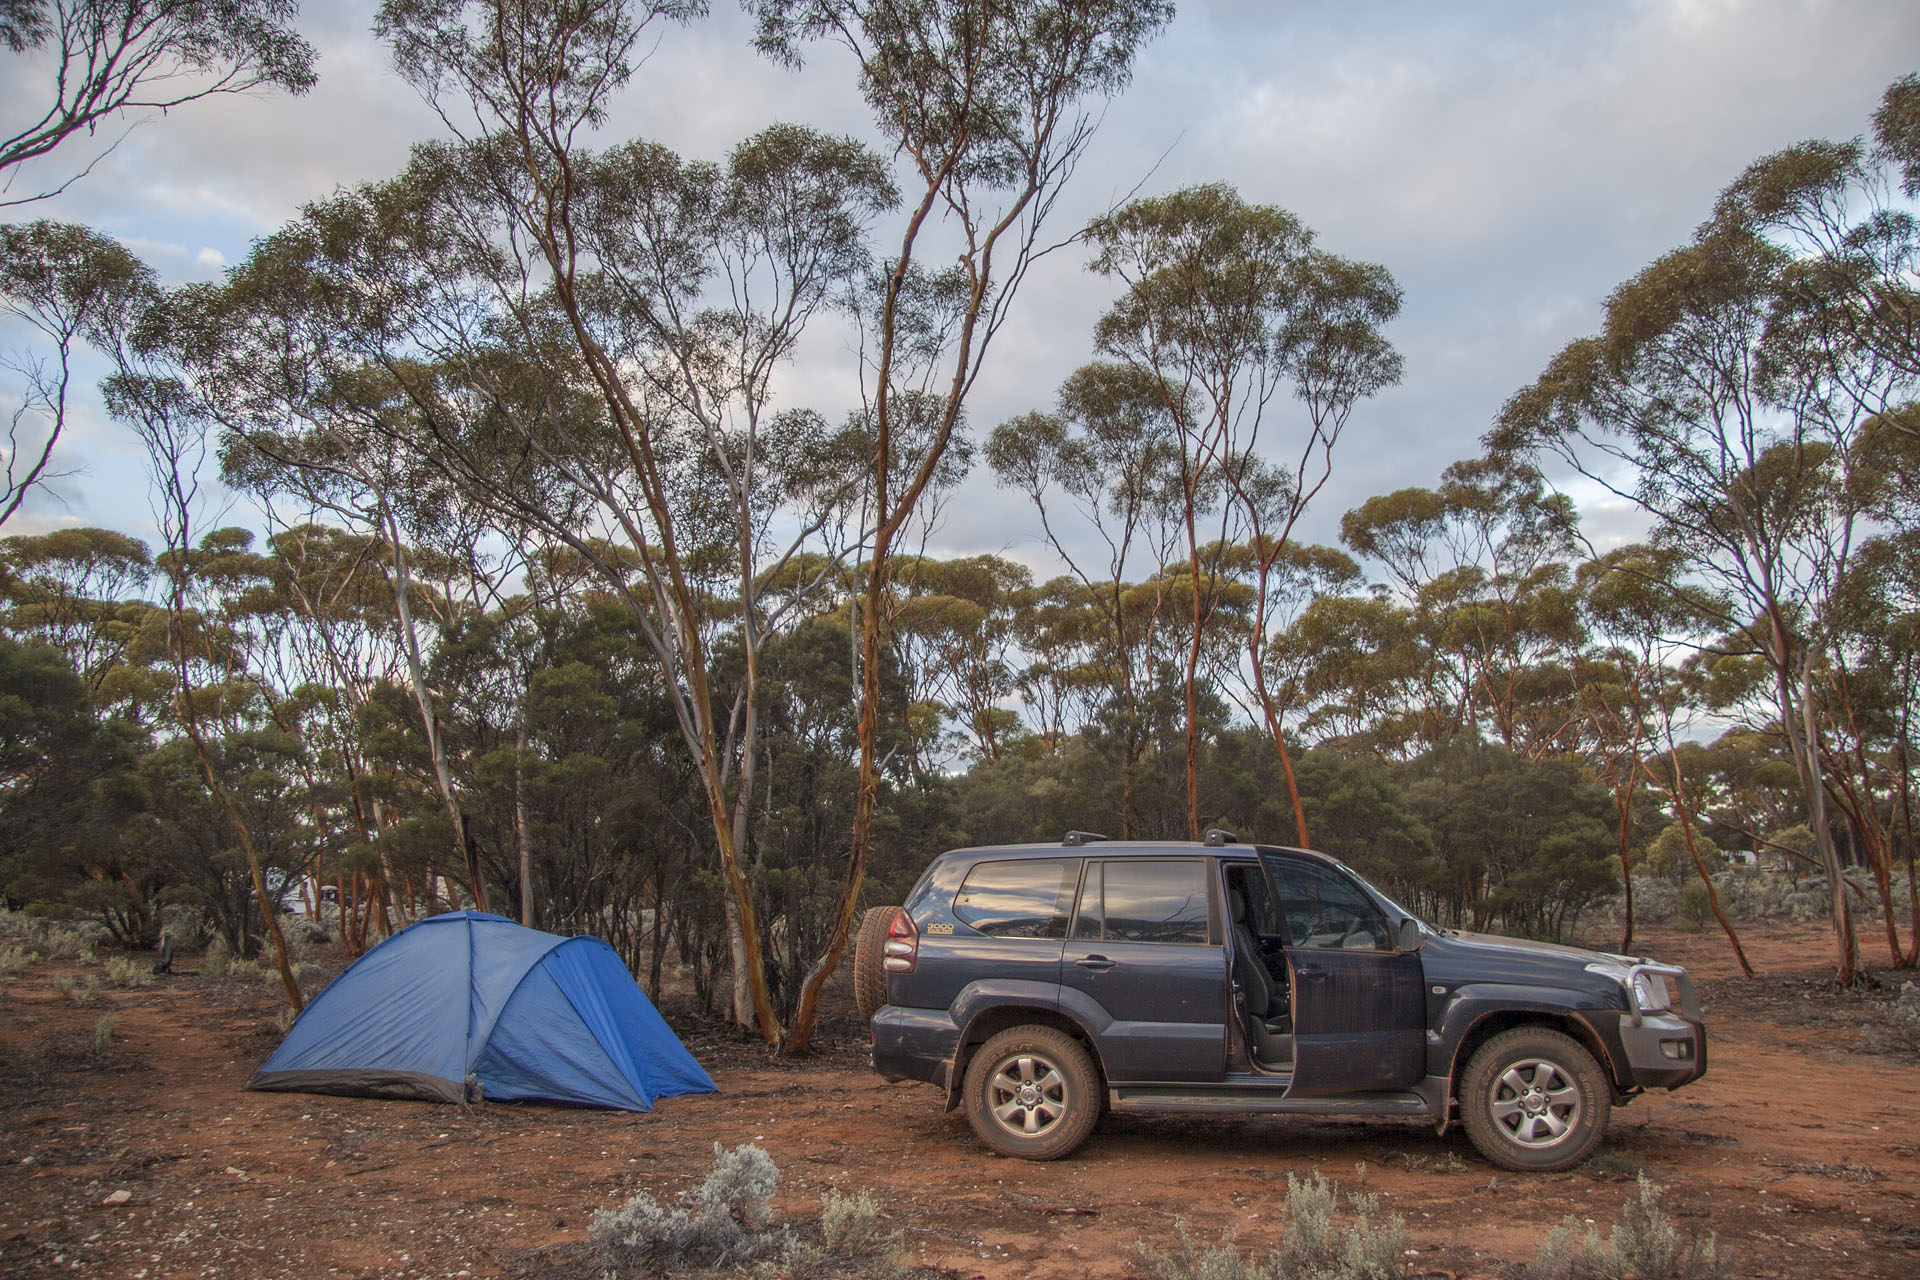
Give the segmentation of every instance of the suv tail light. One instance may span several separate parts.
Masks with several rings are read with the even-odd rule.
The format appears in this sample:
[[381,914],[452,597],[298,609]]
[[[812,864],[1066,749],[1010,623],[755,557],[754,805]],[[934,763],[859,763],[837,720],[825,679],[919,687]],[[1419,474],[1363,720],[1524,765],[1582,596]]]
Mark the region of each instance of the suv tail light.
[[883,950],[883,968],[887,973],[912,973],[916,969],[919,938],[919,933],[907,911],[903,909],[895,912]]

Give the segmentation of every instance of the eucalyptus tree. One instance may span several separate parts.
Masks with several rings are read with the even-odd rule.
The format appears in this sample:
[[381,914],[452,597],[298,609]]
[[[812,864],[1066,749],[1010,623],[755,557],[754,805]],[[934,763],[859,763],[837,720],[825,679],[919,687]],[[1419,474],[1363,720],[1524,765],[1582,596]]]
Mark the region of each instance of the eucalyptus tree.
[[128,669],[139,665],[150,610],[140,596],[152,576],[152,557],[146,543],[116,531],[97,528],[67,528],[40,535],[10,537],[0,544],[0,563],[6,574],[4,626],[10,631],[50,644],[64,652],[98,707],[114,699],[107,686],[122,682]]
[[1257,714],[1279,759],[1299,846],[1321,848],[1312,842],[1306,809],[1285,737],[1299,731],[1300,725],[1286,725],[1299,689],[1286,678],[1293,654],[1283,651],[1283,638],[1289,636],[1306,608],[1315,600],[1343,595],[1357,589],[1363,576],[1357,563],[1337,549],[1254,530],[1226,566],[1249,591],[1253,604],[1240,635],[1247,660],[1230,665],[1223,676],[1240,683],[1249,714]]
[[18,196],[11,191],[20,165],[49,155],[82,131],[91,138],[140,113],[167,112],[192,102],[220,95],[247,94],[271,84],[301,95],[316,82],[315,49],[292,28],[299,6],[292,0],[0,0],[0,49],[10,56],[14,75],[43,88],[36,100],[40,115],[1,126],[13,131],[0,139],[0,208],[50,198],[84,176],[126,136],[124,131],[78,171],[50,188]]
[[[609,96],[633,76],[636,46],[649,26],[695,17],[698,3],[554,5],[432,4],[384,4],[378,25],[404,74],[437,106],[458,140],[421,149],[405,179],[363,197],[414,210],[407,324],[412,357],[428,356],[434,376],[414,378],[391,347],[378,357],[408,398],[438,465],[508,522],[530,524],[576,551],[630,607],[675,696],[675,714],[706,791],[734,934],[735,1015],[777,1041],[782,1029],[767,996],[746,851],[758,728],[757,666],[764,639],[787,625],[796,592],[759,599],[762,576],[814,547],[831,553],[813,587],[830,579],[847,514],[858,497],[858,424],[837,429],[805,410],[772,410],[773,381],[814,317],[844,295],[865,264],[867,226],[897,198],[883,161],[856,141],[777,124],[736,147],[724,165],[690,162],[643,141],[589,150]],[[747,669],[731,691],[714,687],[714,645],[722,625],[746,637]],[[603,532],[632,550],[640,573],[604,554]],[[554,400],[572,397],[591,407],[586,415],[554,413]],[[383,271],[377,254],[360,257],[353,270]],[[531,461],[512,471],[497,443]]]
[[[1167,0],[746,0],[758,20],[757,46],[780,62],[797,66],[810,45],[826,42],[852,54],[879,133],[912,173],[897,249],[879,257],[879,305],[865,311],[864,390],[872,431],[868,475],[873,522],[861,606],[860,784],[838,918],[827,945],[806,980],[790,1041],[803,1049],[824,982],[839,960],[857,911],[871,845],[880,784],[879,714],[882,611],[889,596],[893,548],[938,480],[963,418],[964,406],[1032,263],[1052,246],[1044,238],[1047,220],[1093,135],[1104,102],[1127,86],[1138,51],[1172,18]],[[920,444],[909,436],[916,397],[932,406]],[[952,264],[932,273],[927,261]]]
[[[487,885],[472,849],[444,743],[444,716],[427,674],[432,619],[421,612],[452,606],[431,582],[421,582],[421,562],[433,542],[451,548],[476,542],[470,505],[387,424],[405,405],[389,382],[333,366],[334,349],[351,334],[314,332],[326,319],[307,314],[297,275],[286,271],[289,246],[277,236],[234,272],[219,290],[189,290],[192,356],[207,375],[210,406],[228,432],[221,454],[227,482],[254,497],[270,524],[285,523],[279,508],[291,503],[304,524],[321,517],[336,522],[359,537],[355,557],[337,567],[360,576],[331,586],[358,592],[362,583],[378,579],[386,633],[393,641],[421,723],[435,788],[447,813],[457,866],[462,864],[475,906],[488,909]],[[323,655],[342,668],[335,673],[351,688],[346,652],[333,644],[339,633],[321,621],[316,600],[297,578],[288,579],[289,603],[321,631]]]
[[1089,722],[1099,704],[1105,668],[1099,657],[1110,650],[1102,634],[1103,605],[1095,591],[1070,573],[1048,580],[1029,591],[1014,621],[1016,642],[1029,661],[1016,673],[1021,699],[1040,745],[1049,755],[1061,752],[1071,734]]
[[[1753,162],[1724,192],[1715,206],[1715,223],[1759,236],[1788,254],[1770,323],[1773,349],[1802,367],[1804,379],[1824,383],[1829,397],[1852,401],[1856,409],[1872,414],[1902,407],[1920,380],[1920,220],[1910,202],[1920,194],[1920,76],[1908,75],[1888,86],[1871,123],[1871,139],[1808,140]],[[1910,419],[1894,413],[1887,425],[1911,436],[1920,436]]]
[[1800,330],[1774,324],[1797,263],[1788,251],[1740,225],[1718,222],[1705,225],[1692,243],[1661,258],[1609,297],[1603,333],[1568,345],[1537,382],[1508,401],[1489,440],[1498,451],[1553,456],[1612,493],[1640,507],[1653,520],[1652,544],[1675,553],[1679,575],[1709,588],[1695,595],[1699,633],[1730,637],[1764,659],[1771,673],[1773,708],[1800,777],[1802,794],[1831,891],[1839,980],[1856,981],[1860,964],[1837,848],[1828,822],[1817,677],[1831,641],[1825,607],[1855,548],[1862,512],[1849,481],[1861,430],[1874,413],[1858,387],[1846,385],[1802,343]]
[[[1253,682],[1268,729],[1291,777],[1280,713],[1266,682],[1268,579],[1278,570],[1295,525],[1331,476],[1333,451],[1357,402],[1398,381],[1402,363],[1380,331],[1398,312],[1401,293],[1383,266],[1345,260],[1315,248],[1313,232],[1287,210],[1249,204],[1223,183],[1135,201],[1091,225],[1092,271],[1123,283],[1125,291],[1095,328],[1098,349],[1150,377],[1172,423],[1177,450],[1189,577],[1189,645],[1185,674],[1188,717],[1189,834],[1199,837],[1196,688],[1205,627],[1204,593],[1221,566],[1202,559],[1202,546],[1224,547],[1244,533],[1255,553],[1255,619],[1246,631]],[[1301,403],[1304,430],[1274,450],[1283,462],[1268,461],[1261,452],[1272,400],[1284,391]],[[1304,810],[1294,804],[1300,839],[1306,840]]]
[[[1864,543],[1835,595],[1834,610],[1837,639],[1827,677],[1833,694],[1835,752],[1841,756],[1833,791],[1874,874],[1893,964],[1910,969],[1920,962],[1920,883],[1916,883],[1912,782],[1914,735],[1913,709],[1920,690],[1920,531],[1910,527],[1886,531]],[[1897,846],[1904,846],[1909,938],[1901,944],[1891,882]]]
[[1623,950],[1633,930],[1630,829],[1636,775],[1665,796],[1716,920],[1726,934],[1745,975],[1754,974],[1736,932],[1724,913],[1698,830],[1698,815],[1708,800],[1703,778],[1688,782],[1681,749],[1692,719],[1709,699],[1700,686],[1699,670],[1682,661],[1700,617],[1724,611],[1725,603],[1683,581],[1687,568],[1684,550],[1658,544],[1621,547],[1579,566],[1581,617],[1594,643],[1575,668],[1575,700],[1589,727],[1600,774],[1611,783],[1618,818],[1617,845],[1627,909]]
[[1019,732],[1019,714],[1002,705],[1014,694],[1017,676],[1011,661],[1017,614],[1033,586],[1028,569],[998,556],[984,555],[942,561],[923,556],[900,562],[896,580],[902,600],[895,610],[891,630],[904,659],[902,665],[925,695],[908,704],[931,702],[971,740],[970,750],[982,759],[997,759]]
[[253,678],[237,633],[220,617],[221,587],[245,578],[257,565],[244,554],[250,535],[234,530],[199,531],[211,504],[204,473],[213,447],[213,424],[206,412],[207,396],[179,356],[176,300],[149,282],[131,302],[107,352],[115,369],[101,386],[109,414],[132,429],[147,456],[153,513],[165,548],[155,560],[166,587],[164,656],[172,671],[172,718],[191,747],[213,799],[224,814],[243,853],[253,893],[289,1004],[297,1011],[306,1003],[292,969],[266,880],[266,869],[244,806],[222,775],[222,764],[206,723],[207,716],[231,716],[251,695]]
[[1451,464],[1437,488],[1409,488],[1369,499],[1342,517],[1342,540],[1349,548],[1379,565],[1407,604],[1425,653],[1425,697],[1433,701],[1424,722],[1446,736],[1492,733],[1509,749],[1534,759],[1553,750],[1577,716],[1556,695],[1565,684],[1546,669],[1578,646],[1577,621],[1566,562],[1576,547],[1577,519],[1567,496],[1550,492],[1536,469],[1507,460],[1481,459]]
[[46,221],[0,226],[0,316],[12,317],[45,342],[44,352],[29,348],[0,355],[0,366],[19,380],[18,402],[9,416],[0,450],[0,527],[17,512],[31,491],[46,481],[55,449],[67,425],[75,360],[86,347],[111,348],[125,336],[120,332],[153,285],[153,272],[114,239],[83,227]]
[[[1146,741],[1139,706],[1142,682],[1152,676],[1137,660],[1165,618],[1164,597],[1151,594],[1143,611],[1130,591],[1129,574],[1144,570],[1148,581],[1160,582],[1174,553],[1181,507],[1177,448],[1170,416],[1152,378],[1125,364],[1093,363],[1073,373],[1059,389],[1056,412],[1022,414],[995,427],[984,452],[1001,485],[1022,493],[1036,509],[1044,537],[1101,614],[1103,639],[1098,663],[1120,715],[1122,782],[1119,818],[1120,837],[1130,839],[1133,827],[1133,782]],[[1092,552],[1083,545],[1086,529],[1093,533]]]
[[1301,733],[1312,742],[1399,760],[1411,757],[1448,737],[1435,723],[1429,689],[1427,652],[1410,607],[1391,598],[1384,590],[1315,596],[1274,640],[1268,660],[1277,702],[1298,718]]
[[315,774],[314,786],[338,816],[328,821],[316,801],[316,821],[337,833],[315,875],[332,874],[342,911],[342,942],[350,951],[365,946],[368,927],[384,937],[406,919],[382,838],[390,818],[361,730],[361,715],[374,688],[406,683],[408,667],[396,632],[391,584],[383,568],[389,557],[383,538],[339,523],[282,520],[270,493],[260,505],[274,531],[269,538],[273,573],[270,607],[281,621],[274,643],[275,655],[292,673],[275,720],[293,723],[307,745],[306,764]]

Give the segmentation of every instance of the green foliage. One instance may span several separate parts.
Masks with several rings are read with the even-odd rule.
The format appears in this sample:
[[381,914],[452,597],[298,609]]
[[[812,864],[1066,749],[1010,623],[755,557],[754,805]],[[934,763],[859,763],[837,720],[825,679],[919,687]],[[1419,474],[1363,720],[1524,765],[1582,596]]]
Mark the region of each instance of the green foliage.
[[1708,887],[1703,881],[1695,878],[1683,882],[1677,890],[1673,914],[1674,921],[1683,931],[1696,932],[1710,919],[1711,905]]
[[1586,909],[1610,896],[1618,883],[1612,801],[1583,777],[1577,763],[1562,758],[1529,762],[1496,748],[1457,748],[1432,754],[1409,764],[1406,799],[1431,835],[1434,855],[1402,882],[1416,906],[1424,905],[1435,918],[1479,928],[1496,919],[1525,936],[1564,937]]
[[[137,738],[123,726],[97,720],[86,688],[61,651],[45,644],[23,643],[0,634],[0,778],[0,890],[13,900],[62,902],[87,888],[76,881],[108,879],[115,859],[98,855],[115,847],[108,822],[115,815]],[[152,904],[136,899],[103,905],[103,918],[137,935],[145,930]]]

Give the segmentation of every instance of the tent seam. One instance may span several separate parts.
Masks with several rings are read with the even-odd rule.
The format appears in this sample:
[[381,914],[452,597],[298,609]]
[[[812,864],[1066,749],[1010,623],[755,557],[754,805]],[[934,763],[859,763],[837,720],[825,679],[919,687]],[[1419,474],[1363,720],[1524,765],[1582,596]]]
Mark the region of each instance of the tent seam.
[[[496,1015],[486,1041],[480,1043],[478,1055],[473,1052],[474,1021],[472,1016],[473,984],[470,975],[469,984],[469,1014],[468,1041],[470,1068],[477,1068],[480,1055],[484,1054],[491,1039],[492,1029],[497,1029],[501,1017],[533,973],[542,967],[548,956],[575,938],[558,937],[554,945],[547,947],[521,974],[499,1003],[499,1011]],[[470,966],[473,961],[470,949]]]

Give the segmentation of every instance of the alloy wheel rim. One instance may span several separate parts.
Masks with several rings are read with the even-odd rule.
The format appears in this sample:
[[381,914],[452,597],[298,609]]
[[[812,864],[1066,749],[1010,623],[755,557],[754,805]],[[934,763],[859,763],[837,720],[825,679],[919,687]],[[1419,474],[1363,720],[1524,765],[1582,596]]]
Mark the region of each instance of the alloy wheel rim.
[[1578,1131],[1584,1108],[1577,1082],[1557,1063],[1547,1058],[1523,1058],[1508,1065],[1489,1087],[1488,1101],[1491,1114],[1504,1138],[1527,1150],[1544,1150],[1568,1141]]
[[1070,1099],[1066,1078],[1050,1060],[1038,1054],[1023,1053],[1009,1056],[997,1065],[990,1077],[988,1087],[988,1108],[998,1126],[1012,1135],[1029,1139],[1044,1136],[1061,1123],[1066,1114]]

